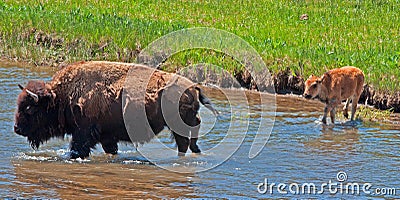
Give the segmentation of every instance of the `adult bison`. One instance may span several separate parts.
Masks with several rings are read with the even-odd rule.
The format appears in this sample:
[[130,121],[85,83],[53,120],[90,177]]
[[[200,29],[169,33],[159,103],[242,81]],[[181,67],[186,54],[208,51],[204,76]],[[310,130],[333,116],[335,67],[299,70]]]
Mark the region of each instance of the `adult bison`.
[[[40,144],[54,137],[63,137],[67,134],[72,135],[70,146],[71,151],[70,158],[86,158],[97,143],[101,144],[106,153],[116,154],[118,149],[117,142],[122,141],[129,141],[136,144],[147,142],[166,127],[170,128],[178,146],[179,155],[184,155],[189,147],[193,153],[201,153],[197,143],[197,135],[199,128],[200,120],[198,116],[199,101],[217,115],[210,102],[197,85],[183,77],[144,66],[136,64],[96,61],[91,62],[81,62],[70,65],[57,72],[49,82],[34,80],[29,81],[25,87],[19,86],[22,90],[18,97],[14,129],[15,133],[26,137],[34,149],[39,148]],[[168,122],[169,117],[174,121],[183,121],[185,125],[180,124],[173,128]],[[170,112],[172,108],[176,108],[176,112]]]
[[318,97],[321,101],[326,103],[326,108],[325,106],[322,122],[326,124],[327,113],[329,112],[333,124],[335,120],[335,109],[343,100],[347,100],[345,106],[343,109],[343,115],[348,119],[348,107],[351,99],[352,103],[352,107],[351,120],[354,120],[357,104],[363,89],[364,80],[364,76],[363,71],[355,67],[350,66],[346,66],[341,68],[333,69],[325,73],[320,77],[315,76],[311,75],[305,83],[306,87],[303,96],[306,98],[314,98]]

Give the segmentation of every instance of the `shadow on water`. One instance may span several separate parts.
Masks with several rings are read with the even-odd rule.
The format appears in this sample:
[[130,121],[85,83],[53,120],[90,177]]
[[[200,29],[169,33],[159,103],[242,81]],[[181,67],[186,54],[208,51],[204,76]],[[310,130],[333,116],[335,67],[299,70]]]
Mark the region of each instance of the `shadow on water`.
[[14,193],[26,198],[38,197],[70,199],[79,197],[85,199],[100,198],[114,198],[118,197],[133,198],[177,198],[183,196],[190,198],[196,197],[192,185],[192,181],[196,179],[195,174],[179,174],[158,168],[156,166],[124,164],[95,162],[96,163],[76,163],[54,162],[45,162],[21,160],[16,160],[12,162],[15,169],[15,174],[14,183],[9,189]]

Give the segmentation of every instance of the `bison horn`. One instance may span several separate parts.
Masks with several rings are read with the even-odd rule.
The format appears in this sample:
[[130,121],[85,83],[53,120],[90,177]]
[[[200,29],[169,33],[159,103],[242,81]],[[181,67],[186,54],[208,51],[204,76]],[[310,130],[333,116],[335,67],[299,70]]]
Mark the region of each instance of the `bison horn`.
[[36,103],[37,101],[38,103],[39,99],[38,95],[27,89],[26,90],[26,91],[28,94],[29,95],[33,98]]
[[20,84],[18,84],[18,87],[22,90],[25,88]]

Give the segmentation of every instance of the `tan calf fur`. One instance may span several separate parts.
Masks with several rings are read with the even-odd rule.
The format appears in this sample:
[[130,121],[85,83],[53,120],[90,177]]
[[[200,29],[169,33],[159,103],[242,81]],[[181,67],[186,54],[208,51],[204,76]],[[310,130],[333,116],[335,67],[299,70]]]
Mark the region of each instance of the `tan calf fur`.
[[352,107],[351,120],[354,120],[357,104],[363,89],[364,80],[364,76],[363,71],[355,67],[349,66],[333,69],[325,73],[320,77],[312,75],[306,80],[305,85],[305,90],[303,96],[309,99],[318,97],[321,101],[326,103],[324,111],[324,115],[321,121],[326,124],[326,118],[329,111],[332,123],[334,123],[335,119],[335,109],[343,100],[347,100],[345,106],[343,110],[343,115],[348,119],[348,107],[351,99],[352,103]]

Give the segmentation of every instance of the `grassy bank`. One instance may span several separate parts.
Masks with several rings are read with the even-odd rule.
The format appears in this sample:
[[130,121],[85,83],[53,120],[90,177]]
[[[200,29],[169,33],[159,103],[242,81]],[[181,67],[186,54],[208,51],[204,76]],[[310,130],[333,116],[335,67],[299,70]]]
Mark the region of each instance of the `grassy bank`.
[[[33,1],[23,0],[17,1],[5,0],[0,3],[0,54],[10,59],[17,58],[40,65],[98,59],[133,62],[138,52],[156,39],[173,31],[200,26],[222,29],[233,33],[244,39],[258,51],[273,73],[287,67],[307,78],[311,74],[321,74],[329,69],[346,65],[353,65],[363,69],[367,77],[367,81],[380,90],[400,91],[400,0],[332,1],[325,0],[315,1],[274,1],[270,0],[254,1],[172,1],[139,1],[132,2],[117,0],[108,1],[102,0],[79,1],[75,0],[57,1]],[[223,67],[233,72],[243,66],[231,59],[227,59],[223,54],[206,50],[193,50],[179,53],[167,61],[166,66],[183,66],[203,62],[212,63]],[[307,13],[309,20],[300,20],[300,15]]]

